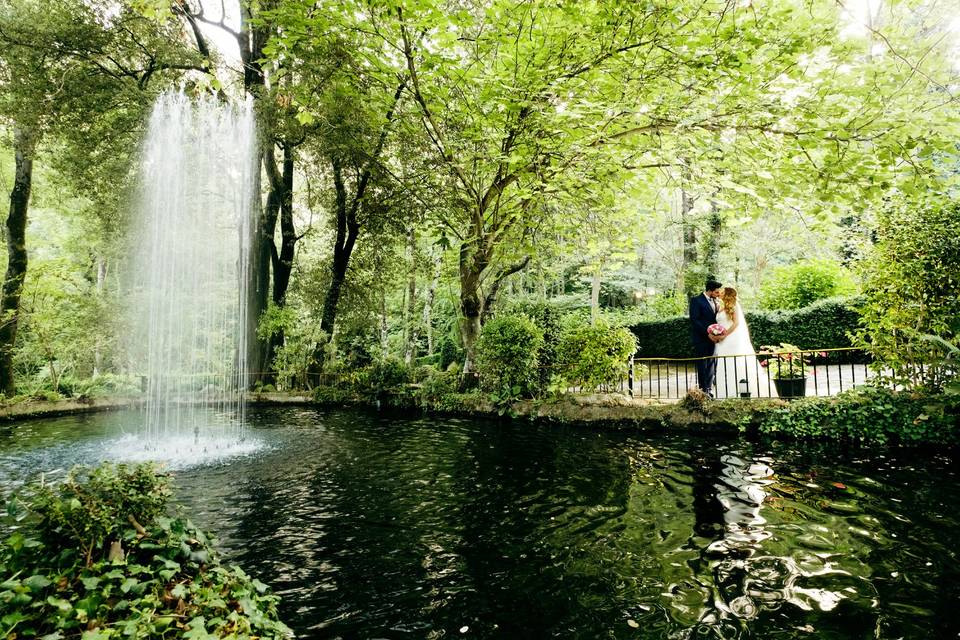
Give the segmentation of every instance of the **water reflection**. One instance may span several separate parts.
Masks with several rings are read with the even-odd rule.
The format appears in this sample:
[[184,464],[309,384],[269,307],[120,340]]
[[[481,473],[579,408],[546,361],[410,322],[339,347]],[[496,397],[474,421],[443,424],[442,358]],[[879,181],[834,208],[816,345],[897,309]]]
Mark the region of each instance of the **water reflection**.
[[[374,414],[287,409],[251,411],[254,433],[270,446],[230,464],[196,467],[177,473],[178,494],[197,523],[218,533],[224,553],[284,595],[283,615],[304,638],[418,637],[561,638],[746,638],[955,637],[953,610],[957,601],[960,487],[951,458],[795,446],[544,427],[521,423],[392,418]],[[66,441],[92,443],[115,436],[110,424],[95,418],[18,425],[0,432],[0,480],[7,488],[34,469],[68,465]]]

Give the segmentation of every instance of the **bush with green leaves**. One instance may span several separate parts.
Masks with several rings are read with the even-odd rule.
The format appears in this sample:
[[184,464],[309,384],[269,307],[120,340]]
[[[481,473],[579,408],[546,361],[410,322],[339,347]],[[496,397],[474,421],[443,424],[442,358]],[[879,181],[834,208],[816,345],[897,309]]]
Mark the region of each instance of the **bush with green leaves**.
[[[846,348],[853,346],[850,335],[859,327],[861,298],[840,298],[819,301],[805,308],[793,311],[745,312],[754,346],[784,343],[794,344],[803,349],[823,349]],[[638,358],[695,358],[691,341],[689,320],[685,315],[672,318],[635,324],[631,328],[638,340]],[[829,355],[829,362],[864,362],[863,353],[839,352]]]
[[394,391],[411,381],[411,371],[401,358],[389,356],[376,359],[367,369],[368,373],[367,382],[370,388],[377,394]]
[[539,356],[544,343],[543,331],[525,314],[512,315],[502,315],[487,321],[476,344],[476,370],[480,377],[480,387],[502,401],[514,398],[533,395],[538,388],[541,374]]
[[276,333],[282,333],[284,340],[282,345],[277,350],[269,366],[276,376],[277,388],[286,390],[307,388],[308,373],[315,363],[314,358],[316,344],[325,342],[324,335],[314,323],[303,322],[298,315],[297,311],[290,306],[279,307],[271,303],[260,318],[257,329],[258,337],[262,340],[268,340]]
[[759,418],[758,431],[767,434],[780,434],[801,438],[824,438],[881,444],[889,443],[910,444],[930,443],[951,445],[960,442],[957,420],[960,409],[960,396],[934,395],[904,391],[896,391],[881,387],[865,386],[844,392],[832,398],[802,398],[783,406],[762,412]]
[[438,367],[442,370],[447,370],[453,363],[462,363],[463,354],[462,349],[459,348],[453,338],[448,335],[444,335],[439,342],[438,348],[439,358]]
[[803,308],[823,299],[853,295],[857,288],[853,276],[838,262],[825,259],[811,259],[775,268],[761,289],[760,300],[762,308],[773,310],[794,310]]
[[164,516],[170,491],[168,478],[151,465],[106,465],[93,469],[75,469],[58,485],[43,484],[12,500],[7,510],[19,518],[17,530],[0,547],[0,637],[99,640],[154,637],[203,639],[224,638],[289,638],[293,634],[277,617],[278,598],[270,594],[266,585],[246,575],[240,568],[221,565],[212,546],[215,542],[185,519]]
[[960,337],[960,202],[940,194],[930,194],[919,201],[898,203],[885,210],[879,218],[876,244],[863,264],[864,291],[866,302],[856,342],[872,352],[879,372],[892,371],[898,382],[938,390],[949,380],[940,366],[943,356],[941,345],[923,336],[933,336],[949,343]]
[[460,385],[460,371],[453,369],[445,371],[434,370],[420,381],[420,387],[417,393],[417,400],[420,406],[429,409],[435,409],[443,407],[446,400],[449,396],[458,393]]
[[505,314],[510,315],[524,315],[532,320],[535,325],[543,332],[543,342],[538,354],[538,362],[540,370],[540,376],[537,382],[537,392],[541,392],[549,386],[551,377],[557,358],[560,339],[563,329],[563,313],[557,306],[545,301],[518,301],[506,306]]
[[610,385],[618,384],[626,375],[629,357],[635,352],[637,341],[629,329],[611,326],[603,322],[592,324],[575,325],[566,329],[561,337],[558,353],[559,374],[569,383],[579,387],[582,392],[592,392]]

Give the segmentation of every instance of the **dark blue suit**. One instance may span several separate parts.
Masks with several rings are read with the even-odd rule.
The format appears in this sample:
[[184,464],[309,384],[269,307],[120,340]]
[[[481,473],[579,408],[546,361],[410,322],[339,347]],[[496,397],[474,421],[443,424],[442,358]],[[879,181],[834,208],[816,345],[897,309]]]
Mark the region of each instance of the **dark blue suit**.
[[[691,336],[695,354],[699,359],[714,355],[715,343],[708,338],[707,328],[716,322],[716,313],[712,305],[707,299],[703,293],[690,299],[689,308],[689,313]],[[716,359],[710,359],[698,360],[696,364],[698,383],[701,389],[707,393],[711,393],[716,370]]]

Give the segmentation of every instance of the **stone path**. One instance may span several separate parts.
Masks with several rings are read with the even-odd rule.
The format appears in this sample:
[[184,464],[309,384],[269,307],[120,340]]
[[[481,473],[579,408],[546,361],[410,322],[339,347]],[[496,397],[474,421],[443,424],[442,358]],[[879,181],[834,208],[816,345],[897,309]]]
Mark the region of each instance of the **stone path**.
[[[634,381],[634,397],[669,399],[683,397],[690,388],[697,386],[697,379],[694,361],[684,362],[679,364],[675,362],[637,361],[638,370]],[[818,365],[807,369],[811,374],[807,376],[805,396],[830,396],[863,384],[876,374],[864,364]],[[756,383],[752,384],[750,389],[751,397],[768,397],[775,394],[775,389],[771,380],[768,386],[761,375],[761,381],[759,390]],[[725,390],[721,388],[716,390],[717,397],[731,397],[739,395],[739,390]],[[639,370],[639,365],[645,365],[648,369],[642,374]]]

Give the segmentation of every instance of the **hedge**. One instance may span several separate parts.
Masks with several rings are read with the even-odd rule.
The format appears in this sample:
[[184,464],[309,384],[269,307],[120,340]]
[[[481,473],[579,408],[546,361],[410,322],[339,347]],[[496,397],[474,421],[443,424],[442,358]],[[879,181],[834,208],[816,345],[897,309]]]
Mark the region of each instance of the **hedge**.
[[[792,311],[771,311],[765,312],[749,311],[745,313],[754,347],[789,343],[804,349],[827,349],[852,347],[848,333],[857,329],[860,317],[858,307],[863,304],[863,298],[837,298],[822,300],[804,308]],[[630,327],[638,341],[638,358],[695,358],[691,341],[689,319],[684,315],[661,320],[638,323]],[[864,354],[841,353],[832,356],[834,362],[864,361]]]

